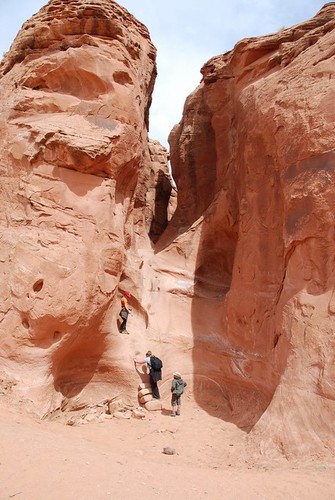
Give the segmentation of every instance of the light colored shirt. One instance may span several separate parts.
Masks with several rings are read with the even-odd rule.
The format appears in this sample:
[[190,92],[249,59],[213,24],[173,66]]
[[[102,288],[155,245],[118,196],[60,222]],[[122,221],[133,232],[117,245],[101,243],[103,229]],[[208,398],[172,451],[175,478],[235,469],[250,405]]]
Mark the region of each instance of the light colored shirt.
[[145,358],[147,364],[150,370],[151,368],[150,357],[149,356]]

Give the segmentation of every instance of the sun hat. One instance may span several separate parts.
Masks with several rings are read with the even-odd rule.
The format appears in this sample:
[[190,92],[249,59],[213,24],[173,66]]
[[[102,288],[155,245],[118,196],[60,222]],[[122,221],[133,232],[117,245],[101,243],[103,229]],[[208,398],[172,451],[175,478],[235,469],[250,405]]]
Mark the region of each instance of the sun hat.
[[173,373],[173,376],[179,378],[181,378],[181,376],[180,372],[177,371]]

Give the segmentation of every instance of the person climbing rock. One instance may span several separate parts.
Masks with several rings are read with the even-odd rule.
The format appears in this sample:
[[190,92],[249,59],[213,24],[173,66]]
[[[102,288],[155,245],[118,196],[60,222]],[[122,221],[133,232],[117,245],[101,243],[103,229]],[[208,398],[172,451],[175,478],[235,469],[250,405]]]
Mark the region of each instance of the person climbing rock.
[[174,372],[173,374],[173,378],[171,386],[171,391],[172,395],[171,400],[172,411],[171,416],[175,417],[177,415],[179,416],[181,413],[181,397],[187,384],[182,378],[180,372]]
[[157,357],[153,355],[150,350],[146,352],[145,360],[141,361],[134,359],[135,365],[142,364],[146,363],[149,371],[150,381],[152,393],[154,399],[160,399],[160,394],[158,386],[158,381],[162,380],[162,369],[163,365],[161,360]]
[[132,298],[131,297],[131,293],[127,291],[125,291],[122,296],[121,299],[121,308],[124,307],[126,307],[128,310],[128,299]]
[[129,332],[127,330],[127,322],[129,314],[129,310],[125,307],[122,307],[120,312],[119,315],[120,316],[122,321],[120,327],[120,333],[123,334],[129,334]]
[[121,298],[121,309],[119,315],[120,316],[122,321],[120,327],[120,333],[125,334],[130,334],[127,330],[127,322],[129,314],[131,310],[131,309],[128,305],[128,298],[131,298],[131,294],[128,292],[124,292],[124,293]]

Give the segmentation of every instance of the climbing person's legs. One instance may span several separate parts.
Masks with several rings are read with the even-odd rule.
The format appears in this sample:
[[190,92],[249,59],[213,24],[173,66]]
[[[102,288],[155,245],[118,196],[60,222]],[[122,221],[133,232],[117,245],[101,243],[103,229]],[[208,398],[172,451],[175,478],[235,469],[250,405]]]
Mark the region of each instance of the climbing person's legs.
[[126,329],[127,323],[127,319],[123,319],[121,324],[120,327],[120,333],[128,333]]
[[160,399],[160,395],[159,390],[157,383],[150,374],[150,381],[151,385],[152,393],[154,399]]

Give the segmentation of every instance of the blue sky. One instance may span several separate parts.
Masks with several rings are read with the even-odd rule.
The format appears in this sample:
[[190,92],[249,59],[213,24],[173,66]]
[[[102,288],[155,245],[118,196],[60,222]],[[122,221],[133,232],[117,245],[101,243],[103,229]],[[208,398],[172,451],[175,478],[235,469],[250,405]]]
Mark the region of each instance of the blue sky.
[[[171,0],[121,0],[117,2],[128,10],[148,28],[153,42],[158,51],[157,62],[158,72],[150,115],[150,137],[158,140],[167,147],[167,138],[171,129],[181,119],[183,107],[186,98],[200,82],[201,78],[200,70],[203,64],[213,56],[231,50],[238,41],[244,38],[272,33],[283,27],[289,27],[307,20],[315,15],[328,2],[316,0],[250,0]],[[48,2],[44,0],[0,0],[0,55],[7,51],[23,23]]]

